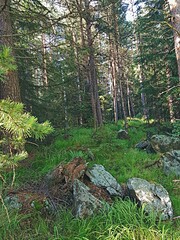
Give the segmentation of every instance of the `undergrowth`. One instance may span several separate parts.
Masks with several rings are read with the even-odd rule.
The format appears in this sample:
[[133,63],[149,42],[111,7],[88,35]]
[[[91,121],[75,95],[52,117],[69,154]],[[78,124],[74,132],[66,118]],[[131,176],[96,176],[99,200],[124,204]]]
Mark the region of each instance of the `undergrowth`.
[[[121,140],[117,139],[117,131],[123,127],[121,121],[116,125],[107,125],[100,129],[95,130],[88,128],[76,128],[69,130],[65,134],[62,132],[56,137],[51,145],[39,145],[29,150],[30,159],[22,162],[16,172],[16,188],[30,181],[36,182],[56,166],[61,163],[66,163],[75,157],[82,157],[88,162],[89,166],[95,164],[101,164],[116,178],[119,183],[126,183],[128,178],[135,177],[143,178],[151,182],[156,182],[161,184],[168,190],[172,202],[175,216],[180,215],[179,200],[179,192],[178,188],[174,183],[174,176],[164,176],[161,166],[154,165],[150,167],[146,167],[159,159],[161,155],[155,154],[147,154],[146,152],[135,149],[135,144],[141,140],[146,138],[148,129],[145,123],[139,120],[133,120],[129,122],[129,130],[130,140]],[[26,240],[72,240],[134,240],[179,240],[178,219],[174,222],[157,222],[154,215],[145,216],[143,209],[139,209],[136,205],[128,201],[116,201],[110,208],[106,208],[98,214],[83,220],[74,218],[71,212],[66,209],[61,209],[56,216],[43,216],[36,212],[29,214],[22,214],[15,212],[10,212],[11,223],[9,224],[3,208],[0,211],[0,239],[5,240]],[[11,174],[9,171],[6,175],[6,182],[10,181]],[[151,131],[157,132],[156,130],[151,127]]]

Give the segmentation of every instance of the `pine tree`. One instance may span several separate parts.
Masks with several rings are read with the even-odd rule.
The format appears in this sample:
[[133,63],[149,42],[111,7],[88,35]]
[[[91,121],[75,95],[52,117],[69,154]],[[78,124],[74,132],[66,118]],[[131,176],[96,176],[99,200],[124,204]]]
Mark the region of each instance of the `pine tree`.
[[[13,48],[14,42],[13,44],[13,40],[12,33],[13,35],[12,26],[10,12],[10,7],[11,1],[9,0],[0,0],[1,13],[0,14],[0,43],[1,47],[9,47]],[[9,70],[5,75],[6,81],[0,83],[0,97],[1,99],[5,99],[9,98],[12,100],[17,101],[21,101],[20,91],[18,75],[16,70],[14,69]],[[14,52],[12,51],[11,50],[12,56],[14,56]]]

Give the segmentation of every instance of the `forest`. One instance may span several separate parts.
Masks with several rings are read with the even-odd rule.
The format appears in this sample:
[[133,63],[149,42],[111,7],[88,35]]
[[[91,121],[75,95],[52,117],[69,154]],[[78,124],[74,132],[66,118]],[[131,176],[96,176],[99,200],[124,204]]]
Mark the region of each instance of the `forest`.
[[0,220],[0,239],[5,240],[31,239],[36,240],[63,240],[67,239],[86,240],[134,240],[180,239],[180,210],[179,206],[180,184],[180,60],[180,0],[28,0],[0,0]]

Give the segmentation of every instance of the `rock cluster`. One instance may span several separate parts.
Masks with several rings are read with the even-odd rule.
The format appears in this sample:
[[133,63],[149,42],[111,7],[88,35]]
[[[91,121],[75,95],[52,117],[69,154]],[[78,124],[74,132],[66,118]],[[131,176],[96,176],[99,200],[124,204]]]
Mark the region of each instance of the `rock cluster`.
[[140,150],[144,150],[148,153],[161,153],[163,154],[162,159],[161,157],[164,173],[167,175],[172,174],[178,177],[180,176],[180,139],[178,138],[168,136],[164,135],[153,135],[150,140],[151,141],[147,140],[142,141],[135,145],[136,148]]
[[164,173],[168,175],[168,174],[172,174],[176,176],[180,176],[180,139],[178,138],[168,136],[164,135],[153,135],[151,139],[151,144],[155,151],[158,152],[163,153],[162,161]]
[[[55,213],[59,205],[62,205],[71,209],[76,217],[83,218],[93,214],[103,207],[105,202],[110,205],[113,201],[114,197],[119,198],[122,200],[128,198],[137,203],[141,207],[143,206],[146,213],[148,214],[153,212],[157,217],[163,220],[171,219],[173,216],[173,211],[171,201],[168,193],[162,185],[148,182],[144,179],[136,178],[130,178],[126,184],[122,185],[101,165],[96,164],[89,168],[88,169],[87,164],[82,158],[78,157],[68,163],[59,165],[52,171],[46,175],[44,181],[35,189],[38,191],[31,191],[27,192],[23,190],[15,192],[10,192],[5,199],[5,204],[10,208],[15,208],[23,212],[27,212],[33,209],[42,212]],[[175,174],[176,176],[180,176],[180,140],[176,138],[172,138],[164,135],[155,135],[149,140],[142,141],[135,146],[138,149],[144,150],[150,153],[155,152],[160,152],[165,154],[162,158],[163,167],[165,174]],[[128,139],[129,137],[128,133],[124,130],[120,130],[117,137],[120,139]],[[94,160],[94,157],[89,158]]]
[[28,208],[32,208],[42,212],[47,211],[56,212],[59,204],[66,206],[71,208],[75,216],[80,218],[84,218],[93,214],[103,207],[105,202],[110,205],[113,201],[114,197],[122,199],[129,197],[132,201],[136,202],[141,206],[145,206],[145,211],[148,213],[153,212],[159,217],[164,220],[172,218],[173,212],[171,202],[167,191],[160,185],[156,184],[152,184],[143,179],[137,178],[132,178],[127,181],[126,187],[126,191],[122,190],[124,189],[110,173],[101,165],[96,164],[90,168],[88,168],[86,162],[81,158],[76,158],[67,164],[58,166],[46,176],[43,184],[45,191],[38,198],[38,193],[30,193],[26,194],[18,193],[10,194],[6,197],[5,201],[10,207],[22,210],[28,204]]

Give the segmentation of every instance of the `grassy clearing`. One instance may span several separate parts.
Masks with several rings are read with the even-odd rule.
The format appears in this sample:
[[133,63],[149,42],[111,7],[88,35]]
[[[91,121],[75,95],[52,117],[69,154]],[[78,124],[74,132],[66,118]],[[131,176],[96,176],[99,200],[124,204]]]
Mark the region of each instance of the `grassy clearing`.
[[[76,128],[68,131],[68,138],[64,138],[64,134],[59,134],[51,146],[42,146],[33,149],[34,157],[26,164],[21,164],[16,172],[16,185],[17,187],[29,181],[37,181],[57,165],[62,162],[69,162],[73,157],[80,156],[88,161],[90,166],[95,163],[101,164],[121,183],[125,183],[128,178],[135,177],[143,178],[151,182],[156,182],[161,184],[166,188],[170,195],[173,205],[175,215],[180,215],[179,200],[179,193],[177,187],[173,182],[174,176],[168,177],[164,175],[161,168],[156,166],[144,168],[149,164],[159,159],[160,156],[156,154],[148,154],[145,152],[141,152],[135,149],[134,145],[144,138],[146,138],[146,125],[140,120],[130,121],[130,127],[129,132],[130,136],[130,140],[117,140],[117,132],[122,126],[122,122],[117,125],[108,125],[96,131],[86,128]],[[32,240],[69,240],[73,239],[80,240],[117,240],[121,239],[126,240],[161,240],[178,240],[180,235],[178,227],[179,221],[171,222],[157,222],[154,215],[148,217],[144,214],[143,209],[138,209],[135,205],[128,201],[116,201],[110,209],[103,210],[97,215],[83,220],[75,219],[70,212],[64,209],[60,210],[57,216],[46,217],[42,216],[37,212],[30,214],[19,214],[15,212],[10,212],[11,224],[8,223],[6,215],[3,208],[0,209],[0,239],[5,240],[21,240],[25,239]],[[94,160],[88,158],[88,148],[95,156]],[[6,180],[10,182],[11,177],[11,173],[6,174]]]

